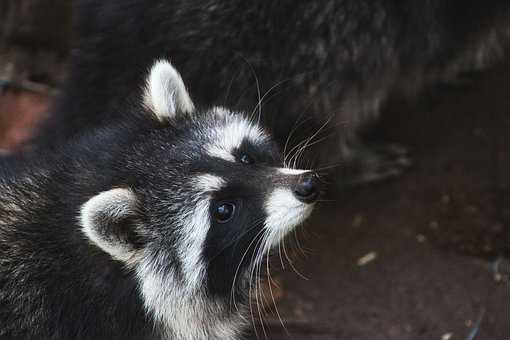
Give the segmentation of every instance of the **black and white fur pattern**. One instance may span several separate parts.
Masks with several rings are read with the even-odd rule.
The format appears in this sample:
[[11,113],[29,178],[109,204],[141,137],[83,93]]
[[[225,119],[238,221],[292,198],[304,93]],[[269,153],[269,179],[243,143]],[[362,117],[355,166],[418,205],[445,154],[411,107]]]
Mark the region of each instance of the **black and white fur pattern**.
[[[237,339],[250,319],[248,292],[254,279],[251,275],[269,252],[286,234],[304,221],[312,213],[315,197],[305,201],[298,198],[296,188],[311,171],[284,168],[282,155],[270,135],[249,118],[220,107],[202,111],[196,109],[178,73],[168,61],[158,61],[152,68],[142,97],[143,109],[126,112],[124,120],[89,132],[54,154],[12,164],[0,170],[0,338],[81,339]],[[230,215],[221,207],[230,209]]]
[[262,119],[273,131],[281,145],[285,144],[291,132],[295,130],[288,144],[292,146],[312,135],[324,125],[322,136],[331,134],[326,143],[315,144],[308,158],[323,166],[338,163],[359,163],[361,181],[374,179],[398,172],[409,163],[402,149],[378,146],[379,153],[360,144],[357,132],[378,119],[381,106],[391,92],[414,94],[428,84],[446,79],[450,81],[458,72],[482,68],[501,58],[510,37],[510,2],[506,0],[329,0],[325,1],[289,0],[272,1],[164,0],[75,0],[76,33],[69,77],[51,118],[36,143],[40,145],[58,145],[91,126],[100,126],[118,117],[126,98],[137,97],[136,88],[152,59],[168,56],[186,76],[198,104],[205,105],[224,102],[226,106],[246,111],[261,111]]

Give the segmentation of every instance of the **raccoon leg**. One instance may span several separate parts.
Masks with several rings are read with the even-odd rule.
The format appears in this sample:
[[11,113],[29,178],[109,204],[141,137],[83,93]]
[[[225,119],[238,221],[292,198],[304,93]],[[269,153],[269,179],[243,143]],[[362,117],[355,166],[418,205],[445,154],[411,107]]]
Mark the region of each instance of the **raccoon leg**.
[[393,178],[398,177],[412,165],[412,162],[407,148],[396,144],[386,144],[368,145],[361,143],[356,143],[356,145],[350,145],[348,151],[344,151],[343,164],[339,171],[338,184],[341,188],[371,183]]
[[402,174],[405,170],[411,166],[411,160],[407,148],[396,144],[366,144],[361,141],[358,136],[358,131],[368,124],[376,122],[379,117],[381,102],[385,99],[388,87],[388,83],[386,86],[382,86],[377,90],[370,91],[368,94],[352,93],[350,97],[356,100],[344,103],[343,115],[339,117],[348,123],[340,132],[340,137],[339,141],[341,163],[339,177],[337,181],[340,187],[351,186],[381,181],[387,179],[397,177]]

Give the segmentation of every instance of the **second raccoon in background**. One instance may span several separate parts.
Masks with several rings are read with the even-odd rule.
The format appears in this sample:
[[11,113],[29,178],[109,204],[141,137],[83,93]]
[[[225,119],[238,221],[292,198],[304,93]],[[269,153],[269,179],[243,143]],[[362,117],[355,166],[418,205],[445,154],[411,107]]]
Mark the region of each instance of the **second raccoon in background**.
[[273,129],[283,148],[291,131],[296,129],[287,151],[323,126],[329,143],[316,143],[312,161],[319,165],[351,162],[358,165],[354,178],[344,179],[354,182],[377,180],[400,172],[408,164],[404,150],[380,145],[376,150],[365,147],[357,138],[360,128],[378,119],[381,104],[392,91],[416,92],[428,83],[450,77],[459,71],[480,68],[503,55],[505,42],[509,36],[510,2],[501,0],[477,1],[407,0],[271,1],[267,2],[206,0],[147,1],[137,0],[78,0],[75,6],[76,29],[77,35],[71,61],[70,75],[51,117],[34,143],[43,147],[58,145],[85,129],[120,118],[125,98],[138,98],[137,86],[154,58],[169,58],[185,74],[196,103],[203,105],[222,102],[227,106],[252,111]]

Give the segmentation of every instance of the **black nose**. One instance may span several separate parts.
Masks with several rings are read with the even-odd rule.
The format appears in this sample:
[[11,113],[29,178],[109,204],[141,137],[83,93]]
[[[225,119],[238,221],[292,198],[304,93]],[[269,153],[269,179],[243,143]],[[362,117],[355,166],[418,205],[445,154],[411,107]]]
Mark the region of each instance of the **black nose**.
[[301,175],[294,189],[294,194],[296,198],[305,203],[313,203],[318,198],[319,194],[318,184],[317,181],[317,177],[315,173],[309,172]]

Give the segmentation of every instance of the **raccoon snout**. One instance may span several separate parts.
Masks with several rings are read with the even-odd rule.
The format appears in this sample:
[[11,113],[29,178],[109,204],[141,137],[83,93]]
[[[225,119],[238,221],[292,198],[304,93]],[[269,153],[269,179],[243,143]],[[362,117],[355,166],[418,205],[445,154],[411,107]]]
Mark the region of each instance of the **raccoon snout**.
[[299,179],[293,188],[293,192],[297,199],[304,203],[308,203],[308,204],[312,203],[316,201],[319,195],[319,187],[317,177],[315,173],[311,172],[307,172],[299,177]]

